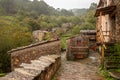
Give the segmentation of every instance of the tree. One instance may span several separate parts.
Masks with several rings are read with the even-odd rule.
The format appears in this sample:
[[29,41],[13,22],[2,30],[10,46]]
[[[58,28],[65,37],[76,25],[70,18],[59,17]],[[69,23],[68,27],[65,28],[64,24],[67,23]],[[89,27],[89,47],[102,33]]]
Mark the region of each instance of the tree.
[[60,13],[62,14],[60,15],[69,16],[73,16],[74,15],[72,11],[69,11],[65,9],[61,9]]
[[5,17],[0,17],[0,72],[6,72],[10,71],[10,57],[7,53],[6,55],[7,51],[8,51],[14,48],[27,45],[31,43],[32,41],[32,36],[31,32],[28,27],[24,24],[21,23],[14,18],[12,17],[8,17],[9,16]]
[[41,29],[40,28],[40,26],[38,22],[38,21],[32,18],[25,18],[24,21],[26,23],[30,26],[32,31],[37,30]]
[[81,26],[77,25],[75,26],[74,26],[72,30],[72,34],[75,34],[73,35],[78,34],[80,33],[80,27]]
[[95,3],[91,3],[91,7],[90,5],[89,10],[95,10],[97,8],[97,4]]
[[11,14],[15,14],[16,12],[15,5],[15,1],[13,0],[0,0],[0,2],[1,8],[5,10],[6,14],[9,14],[7,15]]

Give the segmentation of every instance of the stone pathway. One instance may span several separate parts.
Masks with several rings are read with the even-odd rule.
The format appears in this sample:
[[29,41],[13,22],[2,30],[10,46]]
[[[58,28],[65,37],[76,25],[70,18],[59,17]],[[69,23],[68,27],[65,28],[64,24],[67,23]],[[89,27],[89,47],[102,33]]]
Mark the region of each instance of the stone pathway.
[[100,76],[98,68],[97,60],[98,62],[98,56],[97,54],[93,52],[94,53],[90,54],[89,58],[77,61],[67,61],[65,57],[65,53],[63,54],[62,55],[62,64],[60,69],[59,69],[57,74],[54,80],[106,80],[101,76]]

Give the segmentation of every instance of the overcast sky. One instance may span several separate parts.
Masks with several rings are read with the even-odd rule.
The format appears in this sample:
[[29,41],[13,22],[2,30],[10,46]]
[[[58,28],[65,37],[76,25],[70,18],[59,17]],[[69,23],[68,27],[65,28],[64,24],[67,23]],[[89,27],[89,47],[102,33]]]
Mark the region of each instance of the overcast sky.
[[44,1],[48,3],[46,4],[50,4],[49,5],[54,7],[55,8],[62,8],[67,9],[80,8],[89,8],[90,4],[93,2],[98,3],[99,0],[45,0]]

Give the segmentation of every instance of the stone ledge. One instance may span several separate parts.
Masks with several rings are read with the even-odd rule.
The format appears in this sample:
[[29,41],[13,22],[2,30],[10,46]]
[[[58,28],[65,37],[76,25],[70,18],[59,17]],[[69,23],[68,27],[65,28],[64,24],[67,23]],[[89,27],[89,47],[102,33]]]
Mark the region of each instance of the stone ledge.
[[15,49],[13,49],[7,52],[9,53],[9,54],[16,51],[22,50],[28,48],[34,47],[40,45],[41,45],[52,42],[59,41],[59,39],[55,39],[57,40],[45,41],[36,43],[28,45],[28,46],[19,47]]

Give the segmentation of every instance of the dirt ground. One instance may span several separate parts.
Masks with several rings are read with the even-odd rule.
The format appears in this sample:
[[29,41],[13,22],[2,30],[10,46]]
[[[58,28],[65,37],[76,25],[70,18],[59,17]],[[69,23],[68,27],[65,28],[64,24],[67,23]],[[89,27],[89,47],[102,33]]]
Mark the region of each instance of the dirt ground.
[[97,53],[93,52],[91,52],[88,58],[82,60],[76,61],[67,61],[65,56],[66,56],[65,52],[63,53],[62,54],[62,64],[56,75],[55,79],[53,80],[105,80],[99,73],[98,64],[98,60],[99,58]]

